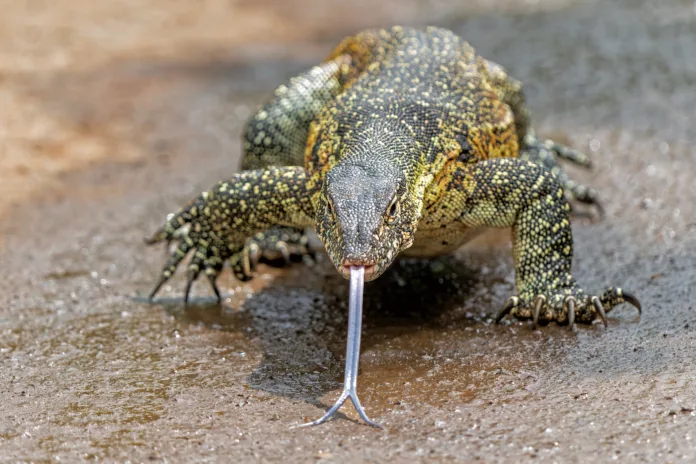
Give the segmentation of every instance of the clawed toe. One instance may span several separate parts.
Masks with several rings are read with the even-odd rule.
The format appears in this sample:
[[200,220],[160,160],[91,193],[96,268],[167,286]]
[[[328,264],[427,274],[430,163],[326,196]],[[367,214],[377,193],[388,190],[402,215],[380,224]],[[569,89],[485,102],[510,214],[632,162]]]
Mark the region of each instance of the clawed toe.
[[[629,293],[625,292],[620,288],[611,287],[600,296],[581,296],[583,292],[579,292],[580,298],[573,295],[566,295],[560,304],[557,298],[549,298],[542,294],[537,295],[529,303],[516,296],[510,297],[495,317],[495,322],[500,323],[506,316],[510,315],[522,320],[527,319],[532,319],[532,326],[535,330],[540,323],[544,324],[553,321],[562,324],[567,324],[572,331],[577,320],[584,323],[591,323],[595,318],[599,318],[604,326],[608,327],[607,313],[619,304],[628,303],[634,306],[640,314],[642,309],[640,303],[636,297]],[[555,300],[557,305],[550,303]]]
[[639,314],[642,314],[642,308],[640,303],[638,299],[634,296],[628,293],[624,293],[623,298],[624,300],[636,308]]
[[217,275],[219,273],[211,274],[206,273],[208,279],[211,287],[216,297],[218,303],[220,303],[222,300],[221,294],[217,285],[216,281]]
[[594,168],[592,162],[586,154],[582,152],[557,143],[551,140],[546,140],[543,144],[548,149],[556,153],[558,157],[564,159],[584,168],[590,169]]
[[549,140],[541,141],[532,131],[525,136],[523,146],[520,153],[520,157],[536,163],[544,167],[553,174],[557,176],[565,191],[572,199],[578,202],[593,206],[597,210],[598,219],[601,220],[605,215],[604,209],[599,201],[599,193],[593,189],[584,186],[574,181],[565,171],[559,163],[560,158],[587,169],[591,169],[593,165],[589,157],[584,153]]
[[622,289],[617,287],[610,287],[603,293],[599,299],[604,306],[610,308],[608,309],[623,303],[628,303],[635,307],[640,315],[642,312],[642,307],[639,301],[632,293],[626,292]]
[[608,326],[606,313],[600,301],[599,297],[595,296],[591,297],[591,301],[604,325],[606,327]]
[[599,200],[599,193],[595,190],[576,183],[569,179],[561,178],[564,182],[564,188],[569,191],[571,196],[575,201],[594,207],[600,220],[605,217],[605,212],[604,208]]
[[266,264],[288,266],[294,261],[298,261],[311,253],[309,246],[308,239],[303,229],[299,229],[286,227],[274,227],[263,232],[258,233],[248,240],[245,249],[248,255],[252,270],[258,262],[262,262]]
[[507,300],[505,305],[501,308],[496,317],[495,320],[496,323],[500,323],[508,314],[510,314],[513,309],[519,306],[519,298],[514,296]]
[[167,277],[163,276],[162,275],[151,291],[148,296],[148,300],[151,301],[153,300],[155,296],[162,286],[168,279]]
[[[192,251],[192,257],[188,265],[187,277],[183,300],[185,305],[188,303],[193,284],[203,270],[204,271],[218,300],[222,299],[216,284],[216,279],[222,269],[224,262],[230,253],[239,251],[233,250],[213,233],[208,223],[202,222],[200,217],[201,207],[208,196],[204,193],[179,212],[168,216],[166,222],[152,235],[144,239],[146,245],[151,245],[166,241],[169,257],[161,272],[160,278],[148,296],[151,301],[164,284],[172,278],[182,260]],[[171,252],[168,245],[172,242],[177,242],[176,246]]]
[[539,316],[542,306],[544,306],[546,302],[546,298],[542,295],[538,295],[535,299],[535,301],[533,313],[533,329],[537,329],[536,328],[538,324]]
[[564,305],[566,303],[568,310],[568,324],[571,331],[575,331],[575,309],[576,301],[574,297],[570,296],[565,299]]

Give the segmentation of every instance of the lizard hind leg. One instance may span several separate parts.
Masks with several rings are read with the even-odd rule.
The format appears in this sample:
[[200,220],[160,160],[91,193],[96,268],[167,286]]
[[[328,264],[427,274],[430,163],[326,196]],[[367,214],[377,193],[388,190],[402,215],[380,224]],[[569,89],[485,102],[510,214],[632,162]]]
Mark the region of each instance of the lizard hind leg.
[[248,240],[245,246],[245,252],[249,255],[249,259],[252,269],[260,262],[265,264],[285,266],[290,265],[292,262],[309,260],[313,262],[314,256],[314,252],[310,249],[308,237],[304,229],[278,226],[256,234]]
[[599,201],[599,195],[596,190],[583,185],[575,181],[569,176],[558,162],[559,159],[564,159],[574,164],[589,169],[593,166],[588,156],[581,152],[557,143],[551,140],[541,140],[531,131],[524,137],[520,152],[520,158],[539,164],[558,178],[565,192],[575,201],[594,206],[598,211],[600,218],[604,216],[604,210]]
[[598,192],[575,181],[568,175],[559,163],[559,160],[564,160],[581,167],[589,169],[593,166],[589,157],[583,153],[550,140],[542,140],[537,137],[531,125],[531,117],[526,102],[521,82],[510,76],[503,67],[495,63],[484,60],[484,68],[501,100],[509,106],[513,113],[520,146],[519,153],[519,159],[530,161],[542,166],[558,178],[566,194],[572,199],[578,202],[594,206],[597,210],[601,219],[605,213],[599,201]]

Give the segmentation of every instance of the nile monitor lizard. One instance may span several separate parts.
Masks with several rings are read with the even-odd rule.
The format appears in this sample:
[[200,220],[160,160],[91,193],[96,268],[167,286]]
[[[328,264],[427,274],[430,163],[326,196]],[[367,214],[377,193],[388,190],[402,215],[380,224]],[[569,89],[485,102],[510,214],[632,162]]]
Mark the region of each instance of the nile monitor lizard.
[[[556,162],[559,157],[589,168],[590,162],[586,155],[534,135],[519,82],[507,75],[503,68],[478,56],[466,42],[447,30],[432,28],[422,30],[394,27],[388,30],[366,31],[344,40],[324,62],[278,88],[273,98],[250,119],[245,133],[243,171],[198,196],[172,217],[146,242],[178,241],[150,297],[171,277],[184,257],[192,251],[184,300],[201,271],[206,274],[219,300],[216,278],[228,260],[236,278],[250,280],[256,259],[267,254],[284,256],[307,251],[302,229],[313,225],[338,271],[347,279],[352,273],[369,281],[381,275],[399,255],[429,257],[451,252],[487,227],[512,228],[517,295],[510,297],[495,320],[510,315],[543,323],[554,321],[574,327],[574,321],[590,323],[598,317],[606,324],[606,311],[626,301],[641,309],[637,298],[613,286],[598,295],[584,292],[571,274],[573,246],[567,197],[598,206],[596,192],[572,181]],[[359,351],[361,302],[354,303],[363,290],[351,277],[351,297],[344,391],[331,409],[311,426],[325,421],[350,397],[363,419],[374,426],[358,402],[356,384]]]
[[[376,279],[399,255],[429,257],[451,252],[487,227],[511,227],[517,292],[507,302],[497,319],[509,314],[518,318],[573,325],[574,321],[590,323],[598,316],[606,323],[605,312],[626,300],[641,309],[636,298],[614,286],[597,295],[587,294],[570,274],[573,246],[566,194],[578,201],[597,205],[596,192],[572,181],[556,162],[559,157],[589,168],[591,162],[584,154],[534,136],[520,83],[506,74],[502,67],[478,56],[471,46],[450,31],[431,27],[423,30],[395,27],[385,30],[367,30],[344,40],[324,62],[279,87],[272,98],[248,122],[244,143],[244,170],[195,198],[148,239],[148,243],[178,239],[178,246],[164,267],[161,278],[151,296],[171,277],[180,261],[193,250],[188,270],[187,298],[191,283],[204,271],[219,298],[215,280],[227,260],[238,279],[251,279],[255,255],[271,248],[287,257],[289,246],[303,252],[305,240],[297,229],[313,225],[338,271],[348,278],[350,265],[365,265],[365,280]],[[260,232],[260,240],[247,240]]]
[[[313,225],[338,271],[348,278],[350,265],[364,265],[366,281],[379,277],[399,255],[429,257],[451,252],[488,227],[512,227],[517,295],[510,298],[498,318],[508,314],[535,322],[588,323],[625,300],[640,308],[636,298],[614,286],[597,296],[584,292],[570,273],[573,250],[567,194],[577,201],[598,205],[596,192],[572,181],[556,162],[559,157],[589,168],[591,162],[584,154],[534,136],[520,83],[506,74],[503,68],[477,55],[471,46],[448,30],[433,28],[422,30],[397,27],[366,31],[344,40],[324,62],[278,88],[274,97],[249,120],[244,141],[244,171],[195,198],[147,240],[149,244],[177,238],[178,246],[163,269],[161,278],[152,295],[171,277],[180,261],[193,249],[186,294],[201,271],[207,275],[218,297],[215,280],[227,260],[240,280],[251,279],[255,254],[276,250],[287,257],[291,246],[304,252],[306,240],[295,230]],[[258,240],[247,240],[260,233]]]

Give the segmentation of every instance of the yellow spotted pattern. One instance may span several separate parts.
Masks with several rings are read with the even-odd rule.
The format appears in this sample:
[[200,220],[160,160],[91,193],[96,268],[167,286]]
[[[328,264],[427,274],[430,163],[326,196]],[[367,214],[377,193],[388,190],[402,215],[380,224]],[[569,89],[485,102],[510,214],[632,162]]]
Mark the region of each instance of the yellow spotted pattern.
[[[163,271],[163,281],[169,278],[188,251],[195,250],[188,270],[193,278],[203,269],[213,282],[226,260],[243,281],[251,277],[249,249],[256,253],[268,237],[282,237],[277,248],[285,254],[289,242],[304,240],[300,228],[313,225],[338,269],[347,256],[375,264],[374,279],[400,254],[431,256],[450,252],[487,227],[512,228],[517,293],[512,314],[521,318],[531,317],[531,303],[542,296],[541,321],[567,321],[567,296],[577,299],[576,320],[590,322],[597,313],[571,275],[573,244],[565,191],[590,204],[596,192],[574,183],[556,163],[556,154],[586,166],[590,161],[582,154],[548,141],[540,142],[531,129],[520,83],[508,76],[502,67],[478,56],[470,45],[448,30],[433,28],[421,30],[399,27],[365,31],[344,40],[322,63],[281,86],[248,122],[244,137],[244,171],[202,194],[170,219],[149,241],[177,239],[179,244]],[[624,301],[621,289],[609,289],[601,300],[609,308]],[[271,232],[282,226],[290,231]]]

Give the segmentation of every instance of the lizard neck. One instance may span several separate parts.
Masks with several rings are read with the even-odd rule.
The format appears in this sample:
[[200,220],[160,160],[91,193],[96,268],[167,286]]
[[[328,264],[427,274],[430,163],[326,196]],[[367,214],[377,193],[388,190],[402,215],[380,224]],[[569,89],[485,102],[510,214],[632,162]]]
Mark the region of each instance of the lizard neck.
[[421,147],[417,140],[403,127],[399,127],[398,120],[391,120],[387,115],[384,120],[375,120],[344,138],[340,160],[340,164],[350,164],[380,167],[379,165],[399,170],[409,183],[416,180],[420,173],[420,166],[423,155]]
[[399,194],[404,198],[412,219],[417,223],[422,214],[424,196],[427,188],[433,180],[433,175],[428,169],[426,149],[422,145],[408,130],[399,123],[399,119],[387,116],[382,120],[375,120],[351,137],[346,138],[339,164],[343,166],[355,166],[365,168],[375,172],[383,172],[387,178],[400,178],[400,186],[405,189]]

